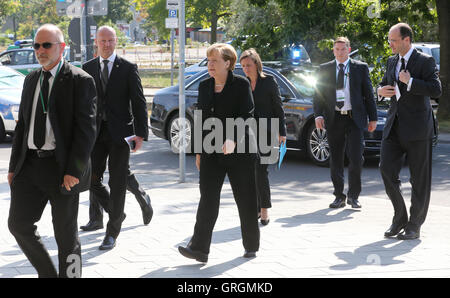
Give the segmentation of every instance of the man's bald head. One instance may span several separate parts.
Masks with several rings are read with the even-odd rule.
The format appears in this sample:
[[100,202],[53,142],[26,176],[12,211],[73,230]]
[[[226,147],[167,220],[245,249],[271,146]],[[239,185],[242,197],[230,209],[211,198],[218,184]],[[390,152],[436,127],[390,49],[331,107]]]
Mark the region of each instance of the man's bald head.
[[98,29],[97,34],[97,36],[95,40],[96,46],[97,44],[98,55],[105,59],[109,58],[114,52],[117,42],[117,38],[115,30],[112,27],[108,26],[102,26]]

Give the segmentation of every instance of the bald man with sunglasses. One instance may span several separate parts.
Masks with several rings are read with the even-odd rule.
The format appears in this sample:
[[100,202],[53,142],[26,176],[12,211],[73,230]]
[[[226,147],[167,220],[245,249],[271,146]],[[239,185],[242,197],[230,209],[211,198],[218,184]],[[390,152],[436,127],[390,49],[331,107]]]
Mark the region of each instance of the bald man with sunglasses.
[[[62,59],[65,46],[63,35],[59,28],[49,23],[39,28],[36,34],[33,47],[37,58],[42,68],[32,72],[25,78],[19,113],[19,117],[14,136],[9,167],[8,181],[11,189],[11,203],[9,212],[8,225],[19,246],[37,271],[39,277],[47,278],[64,277],[81,277],[81,247],[78,235],[77,222],[79,199],[79,193],[89,188],[90,178],[90,154],[94,145],[96,133],[96,92],[93,78],[82,70],[71,65]],[[48,202],[50,201],[55,238],[58,246],[59,274],[55,267],[39,235],[35,224],[39,221]]]

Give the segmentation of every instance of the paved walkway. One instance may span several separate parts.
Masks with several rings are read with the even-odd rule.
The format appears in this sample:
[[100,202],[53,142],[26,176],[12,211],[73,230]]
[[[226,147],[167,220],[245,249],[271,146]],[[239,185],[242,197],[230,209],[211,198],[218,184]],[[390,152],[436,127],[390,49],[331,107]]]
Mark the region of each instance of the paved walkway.
[[[177,170],[161,167],[153,167],[144,163],[146,154],[150,149],[157,150],[148,142],[141,153],[133,155],[133,161],[138,167],[136,173],[142,185],[150,194],[155,212],[152,222],[147,226],[143,226],[140,208],[132,195],[128,192],[125,209],[127,216],[116,246],[112,251],[99,251],[98,247],[104,236],[104,230],[92,232],[79,232],[82,245],[83,277],[167,277],[171,278],[186,277],[265,277],[269,278],[284,277],[450,277],[450,208],[431,205],[426,223],[422,229],[421,240],[403,241],[382,238],[384,232],[388,227],[393,213],[391,204],[386,198],[362,196],[361,200],[363,207],[362,211],[349,208],[334,210],[327,208],[330,198],[328,182],[308,185],[308,192],[291,184],[272,187],[273,205],[270,224],[261,228],[261,247],[256,258],[249,260],[242,257],[243,253],[237,209],[228,183],[224,184],[220,212],[213,236],[209,260],[206,265],[182,257],[177,250],[177,246],[187,244],[193,231],[199,195],[197,173],[193,172],[187,176],[187,183],[177,184]],[[22,253],[6,227],[9,206],[9,188],[6,181],[6,164],[1,164],[0,172],[0,277],[37,277],[36,272]],[[37,228],[57,265],[57,253],[48,205]],[[88,222],[88,194],[82,193],[79,214],[79,225]],[[303,185],[300,180],[294,185]],[[149,171],[139,170],[148,167]]]

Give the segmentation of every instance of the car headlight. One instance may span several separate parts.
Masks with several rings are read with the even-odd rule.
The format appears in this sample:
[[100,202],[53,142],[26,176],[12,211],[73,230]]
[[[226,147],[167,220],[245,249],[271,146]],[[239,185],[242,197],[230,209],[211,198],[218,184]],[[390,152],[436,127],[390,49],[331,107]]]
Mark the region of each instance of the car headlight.
[[377,124],[378,125],[385,125],[386,121],[387,118],[385,117],[378,117]]

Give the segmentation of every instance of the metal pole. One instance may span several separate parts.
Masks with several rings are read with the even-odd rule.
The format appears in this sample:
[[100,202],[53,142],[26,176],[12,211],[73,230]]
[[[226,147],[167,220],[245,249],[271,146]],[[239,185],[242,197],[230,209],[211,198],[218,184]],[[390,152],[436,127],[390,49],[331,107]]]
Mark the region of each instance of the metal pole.
[[179,114],[181,122],[181,140],[179,156],[180,175],[179,182],[181,183],[185,182],[185,154],[186,156],[185,147],[186,132],[185,125],[185,83],[184,79],[185,61],[185,0],[180,0],[180,6],[179,29]]
[[173,29],[171,29],[171,86],[173,86],[174,74],[174,40],[175,30]]
[[82,12],[81,10],[80,27],[80,33],[81,39],[80,37],[81,45],[80,43],[81,55],[81,63],[83,63],[87,61],[86,52],[86,46],[87,42],[86,37],[86,26],[87,8],[88,0],[82,0],[81,2],[81,6]]

